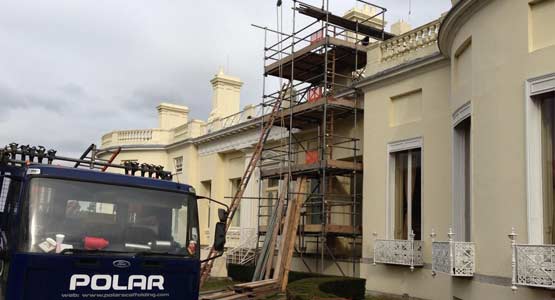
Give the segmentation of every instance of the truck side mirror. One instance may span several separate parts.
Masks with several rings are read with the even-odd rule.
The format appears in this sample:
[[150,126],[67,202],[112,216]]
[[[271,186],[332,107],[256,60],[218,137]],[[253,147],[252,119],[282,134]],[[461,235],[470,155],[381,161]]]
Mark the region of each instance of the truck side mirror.
[[213,246],[216,251],[221,252],[223,251],[225,246],[226,240],[226,236],[225,231],[226,223],[224,222],[218,222],[215,227],[214,242]]

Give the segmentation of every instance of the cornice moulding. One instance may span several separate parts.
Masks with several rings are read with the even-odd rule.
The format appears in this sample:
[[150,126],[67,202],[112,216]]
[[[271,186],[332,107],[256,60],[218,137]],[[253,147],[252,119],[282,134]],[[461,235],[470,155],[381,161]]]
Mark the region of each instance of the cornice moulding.
[[440,27],[439,33],[438,44],[441,53],[448,57],[451,57],[451,47],[456,35],[459,30],[466,22],[473,15],[483,6],[492,1],[490,0],[461,0],[452,7],[444,18]]

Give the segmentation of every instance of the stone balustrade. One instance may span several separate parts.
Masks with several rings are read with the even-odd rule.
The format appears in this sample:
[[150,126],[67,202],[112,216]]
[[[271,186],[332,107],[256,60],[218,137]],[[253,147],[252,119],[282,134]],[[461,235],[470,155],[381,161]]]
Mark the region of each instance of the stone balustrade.
[[131,145],[159,144],[163,144],[169,142],[169,131],[160,129],[139,129],[137,130],[127,130],[115,131],[105,134],[102,138],[102,148],[114,146]]
[[436,20],[396,37],[386,41],[380,44],[380,48],[382,53],[382,61],[394,60],[411,52],[418,51],[418,49],[427,47],[436,44],[440,25],[440,20]]
[[439,52],[437,44],[439,28],[440,28],[441,19],[439,19],[383,42],[377,42],[370,45],[367,51],[367,64],[365,72],[365,76],[371,76],[380,72],[394,67],[407,62]]
[[205,134],[214,132],[240,124],[261,116],[270,112],[271,106],[264,107],[261,105],[247,105],[241,112],[222,118],[217,118],[208,123],[198,120],[193,120],[187,123],[171,129],[149,129],[127,130],[114,131],[103,135],[101,142],[102,148],[131,145],[165,145],[200,136]]

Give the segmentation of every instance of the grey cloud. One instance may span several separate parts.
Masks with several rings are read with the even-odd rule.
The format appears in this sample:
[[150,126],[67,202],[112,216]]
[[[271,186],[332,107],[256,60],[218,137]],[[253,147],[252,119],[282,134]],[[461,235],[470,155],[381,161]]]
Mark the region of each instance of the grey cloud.
[[60,113],[67,104],[66,100],[60,98],[47,95],[29,94],[24,94],[18,93],[15,89],[9,88],[0,84],[0,96],[2,107],[0,110],[0,116],[5,116],[14,110],[21,109],[31,110],[35,108],[42,108],[51,113]]
[[[208,1],[146,0],[56,0],[46,1],[24,0],[1,0],[0,5],[0,133],[0,145],[14,140],[18,142],[51,145],[63,152],[79,153],[90,143],[99,141],[102,134],[115,129],[155,127],[156,123],[155,107],[161,100],[186,105],[191,109],[191,118],[206,119],[210,110],[211,88],[209,81],[221,66],[244,81],[241,97],[242,105],[259,102],[262,92],[263,31],[251,27],[251,23],[276,28],[275,0]],[[375,2],[388,8],[387,19],[390,24],[401,18],[408,19],[414,25],[423,24],[436,18],[450,6],[450,0],[412,0],[412,14],[408,16],[408,0],[376,0]],[[330,0],[332,11],[340,14],[348,10],[356,1]],[[284,0],[284,31],[291,30],[290,14],[291,0]],[[319,6],[322,0],[305,0]],[[298,17],[297,29],[304,22]]]
[[85,93],[84,89],[80,86],[74,83],[68,83],[58,88],[65,94],[71,96],[83,96]]

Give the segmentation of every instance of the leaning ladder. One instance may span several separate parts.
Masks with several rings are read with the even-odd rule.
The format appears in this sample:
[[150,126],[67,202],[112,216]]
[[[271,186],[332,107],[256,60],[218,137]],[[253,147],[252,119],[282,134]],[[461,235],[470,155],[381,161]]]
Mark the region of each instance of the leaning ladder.
[[[252,175],[261,157],[264,145],[268,137],[274,122],[280,110],[284,98],[291,85],[291,82],[283,85],[279,93],[278,99],[273,104],[273,108],[266,121],[263,122],[262,130],[248,165],[243,175],[240,183],[240,187],[233,197],[231,202],[230,209],[226,222],[225,232],[227,232],[231,224],[231,222],[238,207]],[[200,282],[200,286],[202,286],[209,276],[214,262],[214,257],[218,255],[218,251],[211,247],[207,260],[201,267]],[[262,117],[264,121],[264,116],[262,116]]]

